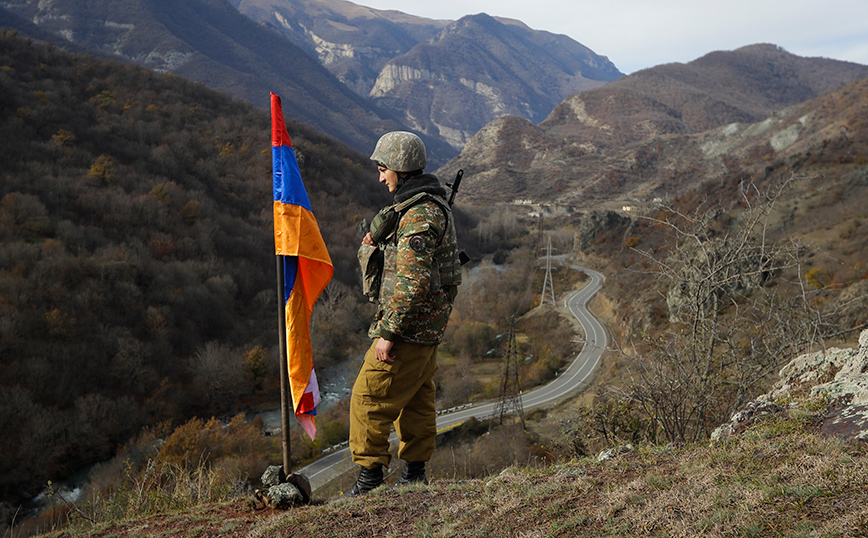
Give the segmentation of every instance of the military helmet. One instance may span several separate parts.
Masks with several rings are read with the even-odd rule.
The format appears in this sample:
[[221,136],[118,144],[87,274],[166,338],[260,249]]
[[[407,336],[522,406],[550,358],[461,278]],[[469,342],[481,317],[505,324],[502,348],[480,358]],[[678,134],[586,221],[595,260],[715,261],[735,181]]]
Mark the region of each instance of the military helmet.
[[411,172],[424,169],[427,164],[425,145],[417,135],[404,131],[394,131],[383,135],[378,141],[370,159],[396,172]]

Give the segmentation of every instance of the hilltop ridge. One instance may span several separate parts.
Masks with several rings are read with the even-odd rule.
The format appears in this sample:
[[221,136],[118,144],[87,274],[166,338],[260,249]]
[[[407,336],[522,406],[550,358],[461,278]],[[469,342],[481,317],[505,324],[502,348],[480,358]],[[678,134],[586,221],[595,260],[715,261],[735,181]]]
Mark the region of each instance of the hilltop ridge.
[[[51,3],[31,2],[0,2],[0,8],[36,25],[56,43],[73,42],[77,51],[86,47],[103,55],[111,55],[161,73],[173,73],[242,99],[262,109],[267,109],[270,91],[286,96],[283,102],[286,115],[313,127],[360,151],[369,151],[382,132],[402,127],[396,118],[378,109],[350,90],[303,50],[273,30],[264,27],[238,12],[227,0],[193,0],[182,2],[159,0],[103,2],[92,0],[81,2],[59,0]],[[438,155],[438,142],[429,139],[434,157]],[[443,159],[455,154],[444,146]]]

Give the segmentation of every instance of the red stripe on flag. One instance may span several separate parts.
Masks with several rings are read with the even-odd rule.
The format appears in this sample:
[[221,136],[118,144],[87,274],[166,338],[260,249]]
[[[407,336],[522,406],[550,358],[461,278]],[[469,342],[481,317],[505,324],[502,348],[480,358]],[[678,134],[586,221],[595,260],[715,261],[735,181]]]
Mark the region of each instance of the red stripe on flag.
[[282,105],[280,97],[272,92],[271,97],[272,125],[272,146],[292,146],[286,127],[282,109]]

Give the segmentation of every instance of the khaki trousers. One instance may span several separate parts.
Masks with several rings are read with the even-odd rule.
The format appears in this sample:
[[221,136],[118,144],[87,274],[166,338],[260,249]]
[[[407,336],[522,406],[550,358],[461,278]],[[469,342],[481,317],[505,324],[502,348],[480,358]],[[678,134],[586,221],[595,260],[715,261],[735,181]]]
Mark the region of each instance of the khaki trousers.
[[437,370],[437,345],[425,345],[396,342],[391,350],[396,358],[393,363],[379,362],[375,356],[376,339],[365,356],[363,364],[354,384],[350,403],[350,432],[349,443],[354,463],[370,468],[380,465],[388,467],[391,457],[388,438],[394,423],[400,442],[398,456],[403,460],[412,462],[429,460],[434,450],[436,437],[436,420],[434,376]]

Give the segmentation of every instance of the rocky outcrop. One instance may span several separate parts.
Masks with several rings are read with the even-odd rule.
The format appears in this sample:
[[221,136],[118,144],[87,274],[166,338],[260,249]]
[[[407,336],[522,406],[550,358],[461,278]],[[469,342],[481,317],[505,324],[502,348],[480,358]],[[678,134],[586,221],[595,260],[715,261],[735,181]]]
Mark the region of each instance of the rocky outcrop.
[[740,433],[751,424],[770,414],[784,414],[787,410],[772,402],[808,398],[828,400],[826,409],[819,418],[821,433],[850,441],[868,441],[868,329],[860,334],[858,347],[851,349],[832,349],[801,355],[786,365],[780,372],[780,379],[769,393],[748,404],[744,410],[734,414],[730,421],[716,429],[712,436],[712,441]]
[[781,416],[785,413],[785,409],[774,403],[762,400],[755,400],[751,402],[742,410],[733,414],[730,421],[720,426],[712,432],[711,438],[712,442],[719,440],[728,436],[737,435],[741,434],[750,426],[768,417],[775,416]]
[[390,60],[406,53],[414,46],[436,37],[449,22],[416,17],[395,11],[383,11],[349,2],[325,0],[233,0],[240,12],[254,20],[274,28],[318,59],[323,66],[360,96],[367,97],[384,65]]
[[605,57],[599,56],[571,39],[531,29],[520,23],[479,14],[465,17],[448,25],[436,39],[418,44],[405,54],[389,61],[380,72],[369,95],[381,105],[403,115],[403,121],[430,135],[440,136],[458,150],[487,123],[506,115],[516,115],[539,123],[567,95],[602,85],[622,75]]
[[436,75],[427,69],[420,69],[403,65],[390,64],[383,68],[370,92],[370,97],[382,97],[386,95],[397,87],[404,83],[421,82],[441,82],[446,79],[441,75]]
[[587,252],[605,235],[608,240],[618,241],[618,244],[622,243],[621,239],[633,224],[633,220],[629,217],[625,215],[614,211],[604,210],[599,210],[588,213],[582,220],[579,227],[577,244],[582,252]]
[[614,447],[601,451],[597,457],[597,461],[600,463],[616,458],[624,454],[636,452],[633,445],[629,443]]
[[768,277],[768,273],[762,270],[763,262],[761,253],[737,252],[738,245],[729,239],[711,238],[692,248],[684,247],[685,251],[690,253],[690,263],[677,268],[678,278],[670,287],[666,296],[669,317],[672,322],[685,322],[694,313],[709,315],[729,302],[726,298],[735,298],[747,296],[759,289]]

